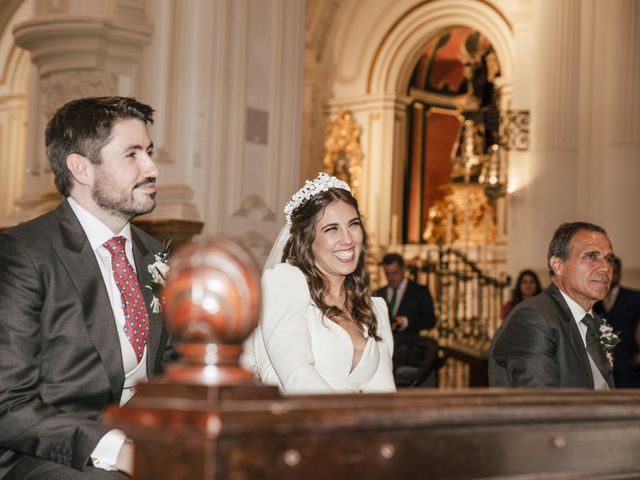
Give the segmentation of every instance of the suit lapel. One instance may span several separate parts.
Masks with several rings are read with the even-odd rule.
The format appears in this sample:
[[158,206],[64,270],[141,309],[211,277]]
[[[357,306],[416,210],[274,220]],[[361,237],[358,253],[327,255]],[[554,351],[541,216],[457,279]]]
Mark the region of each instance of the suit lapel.
[[411,287],[411,283],[407,280],[407,284],[402,296],[399,300],[397,305],[396,312],[399,312],[403,307],[403,305],[406,309],[407,304],[407,300],[411,298],[411,293],[410,291]]
[[570,310],[559,289],[552,283],[546,290],[556,303],[559,309],[559,322],[563,327],[570,344],[581,364],[589,383],[592,389],[594,387],[593,380],[593,376],[590,364],[581,334]]
[[101,272],[90,244],[80,224],[67,201],[63,201],[57,208],[55,213],[60,223],[62,239],[62,244],[56,248],[69,274],[70,280],[76,289],[81,302],[84,320],[89,336],[103,364],[115,399],[119,402],[124,381],[124,372],[119,338],[112,309]]
[[152,276],[148,270],[148,266],[154,262],[154,254],[160,252],[151,252],[142,239],[135,226],[132,224],[133,253],[140,286],[147,310],[149,321],[149,337],[147,343],[147,372],[149,376],[154,372],[154,368],[162,331],[162,320],[159,313],[154,313],[151,307],[153,299],[153,291],[149,288],[152,284]]
[[397,315],[401,310],[405,314],[410,307],[409,303],[413,298],[413,290],[412,292],[413,285],[411,281],[407,280],[407,284],[405,289],[398,303],[396,310]]

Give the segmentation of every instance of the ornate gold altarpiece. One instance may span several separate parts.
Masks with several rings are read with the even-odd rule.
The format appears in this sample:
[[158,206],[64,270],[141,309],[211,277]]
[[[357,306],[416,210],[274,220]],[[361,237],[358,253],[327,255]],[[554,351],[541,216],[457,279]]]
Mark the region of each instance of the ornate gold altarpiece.
[[491,147],[488,154],[481,154],[476,142],[477,136],[475,126],[471,120],[466,120],[461,128],[460,140],[453,146],[452,157],[453,166],[450,183],[439,188],[446,194],[429,209],[427,223],[423,236],[427,243],[442,245],[450,245],[458,242],[477,245],[495,244],[497,227],[496,200],[505,193],[504,169],[501,164],[501,149],[496,145]]
[[343,110],[339,114],[336,120],[328,124],[325,128],[325,154],[323,160],[323,167],[324,171],[348,183],[351,187],[355,197],[358,198],[362,167],[362,154],[360,146],[360,136],[362,129],[356,122],[351,112]]

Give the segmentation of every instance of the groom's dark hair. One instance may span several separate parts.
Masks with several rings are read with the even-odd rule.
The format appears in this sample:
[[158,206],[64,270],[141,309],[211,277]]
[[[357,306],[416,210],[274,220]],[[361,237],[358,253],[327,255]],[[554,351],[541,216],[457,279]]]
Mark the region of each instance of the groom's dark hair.
[[45,140],[46,154],[53,172],[57,190],[65,197],[70,195],[72,184],[72,178],[65,161],[69,155],[75,153],[86,157],[94,164],[99,165],[102,161],[100,153],[103,147],[109,142],[112,132],[113,125],[119,120],[128,119],[135,119],[140,120],[148,124],[153,122],[153,108],[148,105],[138,102],[134,98],[113,96],[114,97],[90,97],[74,100],[61,107],[48,122],[45,132]]
[[571,240],[576,233],[583,230],[600,233],[607,235],[606,231],[601,226],[586,222],[568,222],[560,225],[556,230],[549,245],[547,258],[548,264],[548,268],[550,276],[555,276],[550,262],[553,256],[559,257],[562,261],[566,261],[569,257],[571,252],[571,248],[570,244]]

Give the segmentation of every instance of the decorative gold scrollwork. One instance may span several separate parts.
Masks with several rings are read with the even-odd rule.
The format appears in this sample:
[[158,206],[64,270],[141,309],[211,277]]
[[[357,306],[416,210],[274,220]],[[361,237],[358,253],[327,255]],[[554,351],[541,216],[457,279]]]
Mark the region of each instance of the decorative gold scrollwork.
[[463,183],[465,184],[451,184],[445,187],[447,193],[443,199],[439,200],[429,209],[427,226],[422,236],[427,243],[443,245],[450,245],[458,241],[473,244],[488,244],[495,243],[496,239],[495,209],[487,197],[481,184]]
[[487,153],[482,153],[476,126],[472,121],[467,119],[461,128],[460,139],[456,144],[452,153],[452,165],[451,181],[446,185],[440,187],[445,195],[430,207],[427,214],[427,224],[422,238],[428,243],[450,245],[454,242],[461,241],[467,244],[487,244],[496,242],[496,199],[506,194],[505,173],[500,161],[500,147],[494,144]]
[[507,150],[518,151],[527,151],[530,146],[530,112],[527,110],[508,110],[503,112],[500,124],[500,131],[501,143]]

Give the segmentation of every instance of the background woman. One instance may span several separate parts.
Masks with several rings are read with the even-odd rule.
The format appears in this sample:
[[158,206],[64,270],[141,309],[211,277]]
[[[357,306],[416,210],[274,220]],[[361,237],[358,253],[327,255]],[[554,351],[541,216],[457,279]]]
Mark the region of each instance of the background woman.
[[[346,183],[325,174],[321,174],[294,195],[285,208],[287,222],[274,246],[262,278],[263,296],[262,319],[254,337],[254,353],[260,378],[265,383],[278,385],[285,392],[395,392],[391,362],[393,343],[386,305],[383,299],[370,297],[368,287],[369,281],[365,261],[367,238],[356,201]],[[272,266],[275,258],[280,262]]]
[[517,304],[526,299],[538,294],[542,291],[541,285],[537,274],[532,270],[527,269],[520,272],[518,276],[516,284],[512,292],[511,300],[504,304],[502,311],[502,319],[504,320],[511,311]]

